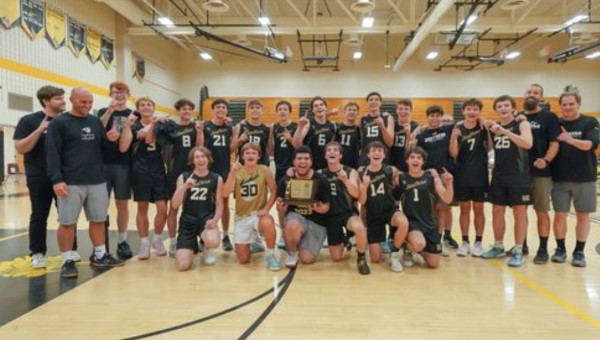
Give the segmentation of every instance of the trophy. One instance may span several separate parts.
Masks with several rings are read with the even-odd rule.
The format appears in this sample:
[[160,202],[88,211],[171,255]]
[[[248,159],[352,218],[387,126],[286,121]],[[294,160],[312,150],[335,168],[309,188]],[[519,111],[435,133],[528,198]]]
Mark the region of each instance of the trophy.
[[116,131],[120,133],[122,133],[123,128],[125,124],[127,117],[126,117],[116,116],[118,117],[113,117],[113,123]]
[[284,201],[289,205],[307,205],[319,202],[315,198],[318,184],[314,180],[310,179],[298,179],[290,178],[288,184]]

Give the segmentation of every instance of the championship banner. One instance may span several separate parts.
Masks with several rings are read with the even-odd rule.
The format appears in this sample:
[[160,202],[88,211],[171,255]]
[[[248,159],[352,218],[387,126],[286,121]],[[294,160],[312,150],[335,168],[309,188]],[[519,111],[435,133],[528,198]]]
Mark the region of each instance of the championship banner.
[[100,57],[101,53],[101,36],[99,32],[93,29],[92,30],[89,26],[87,27],[86,42],[87,54],[90,59],[92,63],[96,63]]
[[20,15],[20,5],[19,0],[2,0],[0,3],[0,23],[7,29],[13,28],[13,27],[17,26]]
[[21,0],[21,25],[24,30],[27,34],[33,40],[37,39],[42,33],[45,25],[44,20],[44,6],[46,4],[37,0]]
[[132,55],[133,59],[133,63],[134,69],[133,76],[140,82],[144,81],[145,73],[145,61],[141,56],[137,56],[136,54]]
[[63,46],[65,41],[66,35],[66,17],[65,13],[56,8],[46,4],[46,24],[45,22],[46,36],[47,38],[55,49],[57,49]]
[[67,39],[67,46],[74,54],[77,57],[81,56],[85,48],[86,33],[85,30],[84,25],[78,22],[72,18],[68,16],[68,21],[67,30],[68,34]]
[[101,43],[101,54],[100,59],[103,64],[107,70],[113,65],[114,57],[114,41],[103,35],[102,34]]

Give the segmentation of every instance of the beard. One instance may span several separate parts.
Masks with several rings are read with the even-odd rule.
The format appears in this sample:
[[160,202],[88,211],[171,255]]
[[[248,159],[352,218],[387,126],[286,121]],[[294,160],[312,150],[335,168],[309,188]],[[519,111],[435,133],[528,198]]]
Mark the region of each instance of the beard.
[[526,100],[524,102],[524,110],[528,111],[532,111],[536,109],[538,105],[539,101],[537,99],[531,98],[526,98]]

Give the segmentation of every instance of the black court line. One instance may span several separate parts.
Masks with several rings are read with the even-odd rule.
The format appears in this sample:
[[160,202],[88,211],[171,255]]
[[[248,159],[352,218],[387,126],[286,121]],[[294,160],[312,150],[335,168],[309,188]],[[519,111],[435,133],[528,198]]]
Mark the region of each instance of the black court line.
[[[239,304],[211,315],[194,320],[174,326],[155,331],[134,336],[125,338],[122,340],[128,340],[141,339],[166,333],[178,330],[210,320],[229,313],[246,306],[261,299],[266,296],[270,294],[274,291],[274,288],[270,288],[264,292],[254,297]],[[295,269],[289,271],[283,279],[279,282],[278,286],[280,287],[286,285],[288,281],[291,281],[295,273]],[[284,292],[282,289],[282,293]]]
[[292,269],[287,275],[291,275],[285,284],[282,288],[280,292],[271,303],[255,321],[238,339],[247,339],[261,324],[268,316],[277,305],[281,299],[282,299],[293,280],[296,270],[297,269]]

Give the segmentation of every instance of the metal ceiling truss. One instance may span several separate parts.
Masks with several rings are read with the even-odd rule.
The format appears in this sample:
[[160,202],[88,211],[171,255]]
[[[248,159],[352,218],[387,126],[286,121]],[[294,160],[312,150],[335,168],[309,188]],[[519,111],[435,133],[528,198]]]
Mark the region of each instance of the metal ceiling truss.
[[[297,34],[298,42],[301,54],[301,58],[303,65],[303,71],[308,71],[311,69],[331,69],[334,71],[339,71],[340,52],[343,32],[341,29],[336,38],[327,37],[327,35],[322,35],[320,38],[313,34],[311,38],[303,38],[299,30],[297,30]],[[308,55],[304,46],[306,43],[312,50],[312,55]],[[329,44],[334,45],[332,50],[336,53],[330,55],[329,50]]]

